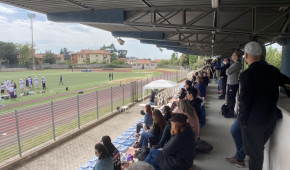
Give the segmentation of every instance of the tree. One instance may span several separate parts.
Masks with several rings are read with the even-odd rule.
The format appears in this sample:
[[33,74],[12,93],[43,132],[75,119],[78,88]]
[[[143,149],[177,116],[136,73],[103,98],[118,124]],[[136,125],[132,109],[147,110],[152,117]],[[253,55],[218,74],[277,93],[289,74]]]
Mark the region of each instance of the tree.
[[60,52],[60,54],[63,54],[64,56],[65,61],[66,60],[70,60],[70,53],[67,48],[62,48]]
[[111,62],[117,59],[118,57],[119,56],[115,53],[112,53],[111,58]]
[[123,60],[115,60],[111,63],[113,64],[120,65],[125,64],[125,61]]
[[[174,65],[174,61],[175,62],[175,64],[178,59],[175,53],[172,53],[171,58],[169,63],[170,65]],[[179,64],[179,61],[178,62]]]
[[126,58],[127,52],[127,50],[118,50],[117,53],[118,53],[118,57],[121,58]]
[[188,59],[189,61],[189,65],[191,66],[198,61],[198,56],[196,55],[189,55]]
[[108,46],[104,45],[99,49],[101,50],[106,50],[112,53],[117,52],[117,49],[116,49],[114,44],[113,43],[109,45]]
[[267,49],[266,61],[267,63],[276,67],[280,70],[281,68],[282,53],[275,48],[272,48],[272,46],[269,46]]
[[179,66],[188,66],[189,64],[189,62],[188,55],[184,54],[182,54],[179,61]]
[[52,53],[50,49],[49,51],[46,51],[43,57],[43,61],[44,63],[55,64],[56,63],[56,59],[55,54]]
[[32,46],[29,44],[23,44],[25,45],[19,44],[15,44],[17,51],[17,52],[19,56],[18,61],[20,65],[28,67],[32,65],[32,57],[31,52],[32,52],[30,47]]
[[18,63],[17,56],[17,51],[15,45],[12,43],[10,43],[0,42],[0,58],[4,60],[6,60],[6,62],[12,65],[14,65]]
[[161,66],[169,65],[169,60],[165,60],[164,59],[160,60],[157,64],[158,64],[158,67],[163,67]]

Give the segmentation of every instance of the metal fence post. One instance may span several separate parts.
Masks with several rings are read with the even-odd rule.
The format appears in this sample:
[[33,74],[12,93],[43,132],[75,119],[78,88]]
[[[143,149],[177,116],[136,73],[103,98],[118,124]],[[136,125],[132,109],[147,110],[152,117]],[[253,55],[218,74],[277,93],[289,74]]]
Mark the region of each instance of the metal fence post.
[[134,99],[134,91],[132,90],[134,90],[133,86],[133,82],[130,83],[131,89],[131,103],[133,103]]
[[[146,90],[147,96],[148,94],[148,90]],[[148,77],[147,79],[147,85],[148,83]]]
[[112,86],[111,88],[111,111],[113,114],[113,99],[112,90]]
[[97,121],[99,119],[99,115],[98,104],[98,91],[96,91],[96,107],[97,117]]
[[17,110],[15,110],[15,115],[16,125],[17,135],[18,143],[19,155],[22,156],[21,145],[20,134],[19,130],[18,117]]
[[122,105],[124,106],[125,105],[124,102],[124,85],[122,85]]
[[143,98],[143,80],[141,80],[141,89],[140,87],[141,98]]
[[53,101],[51,101],[51,106],[52,120],[52,124],[53,132],[53,136],[54,142],[56,140],[55,131],[55,127],[54,116],[53,105]]
[[137,95],[136,99],[138,100],[139,96],[138,89],[138,79],[136,82],[136,97]]
[[78,127],[80,130],[80,118],[79,105],[79,95],[77,95],[77,106],[78,120]]

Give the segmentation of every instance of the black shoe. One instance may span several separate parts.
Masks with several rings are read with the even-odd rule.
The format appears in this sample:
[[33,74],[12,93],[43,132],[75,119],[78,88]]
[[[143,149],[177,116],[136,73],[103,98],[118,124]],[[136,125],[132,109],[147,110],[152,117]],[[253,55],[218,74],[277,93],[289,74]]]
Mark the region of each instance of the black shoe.
[[225,99],[225,96],[219,96],[218,99]]

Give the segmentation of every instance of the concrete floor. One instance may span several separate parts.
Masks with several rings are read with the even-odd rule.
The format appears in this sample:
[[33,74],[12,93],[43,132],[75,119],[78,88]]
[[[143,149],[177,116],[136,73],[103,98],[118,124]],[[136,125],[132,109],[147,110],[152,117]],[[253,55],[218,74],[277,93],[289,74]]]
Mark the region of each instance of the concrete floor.
[[[54,169],[63,170],[71,170],[79,168],[84,163],[88,161],[94,154],[94,145],[101,140],[102,135],[109,135],[113,140],[117,137],[142,117],[139,113],[140,108],[137,103],[135,106],[129,109],[129,113],[122,113],[101,124],[68,142],[67,142],[45,154],[25,164],[18,168],[20,170],[39,170],[37,169],[48,170]],[[235,152],[235,148],[229,129],[234,120],[234,119],[224,119],[221,114],[219,114],[221,105],[226,101],[222,100],[218,100],[217,85],[213,83],[209,85],[207,92],[207,101],[206,105],[207,123],[201,130],[200,136],[204,140],[212,144],[214,148],[209,154],[197,154],[194,164],[198,170],[224,170],[247,169],[245,168],[237,168],[235,165],[225,162],[225,158],[233,156]]]

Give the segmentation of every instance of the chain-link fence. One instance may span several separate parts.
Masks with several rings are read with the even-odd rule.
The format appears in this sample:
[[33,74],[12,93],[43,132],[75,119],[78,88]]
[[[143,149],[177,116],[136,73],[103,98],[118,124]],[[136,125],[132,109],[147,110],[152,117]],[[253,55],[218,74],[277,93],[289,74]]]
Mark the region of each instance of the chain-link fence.
[[[27,151],[51,140],[57,140],[59,136],[75,129],[80,129],[85,124],[91,121],[96,120],[109,113],[113,113],[117,108],[133,102],[143,97],[143,86],[155,80],[162,79],[178,81],[185,77],[188,70],[181,70],[183,71],[169,72],[159,76],[147,78],[113,87],[85,94],[80,94],[76,96],[43,104],[20,110],[16,110],[13,112],[0,115],[0,162],[1,162],[18,155],[22,156],[23,152]],[[150,94],[146,90],[145,95]]]

